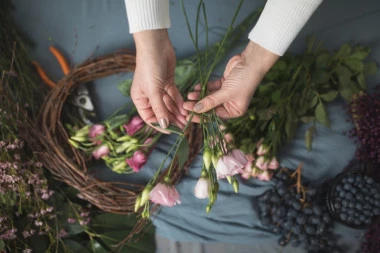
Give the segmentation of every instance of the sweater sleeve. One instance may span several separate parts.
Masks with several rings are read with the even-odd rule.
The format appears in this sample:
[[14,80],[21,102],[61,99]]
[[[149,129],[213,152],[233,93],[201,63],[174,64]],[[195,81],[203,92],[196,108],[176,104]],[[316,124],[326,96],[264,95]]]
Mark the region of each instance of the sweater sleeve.
[[129,32],[134,33],[146,30],[169,28],[171,24],[169,14],[169,0],[125,0],[129,25]]
[[268,0],[260,17],[257,23],[249,34],[248,38],[271,52],[281,56],[284,54],[300,31],[323,0]]

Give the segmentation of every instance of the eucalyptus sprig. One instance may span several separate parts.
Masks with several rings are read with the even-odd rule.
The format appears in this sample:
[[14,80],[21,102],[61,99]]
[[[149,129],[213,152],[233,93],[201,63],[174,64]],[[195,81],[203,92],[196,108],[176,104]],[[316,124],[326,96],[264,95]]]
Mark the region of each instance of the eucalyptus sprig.
[[314,37],[309,37],[307,44],[307,51],[299,55],[287,54],[278,61],[266,75],[253,98],[248,109],[248,113],[242,117],[230,120],[226,123],[227,131],[233,135],[238,146],[249,154],[255,150],[255,143],[264,137],[265,147],[268,147],[272,155],[276,155],[282,145],[294,138],[298,126],[302,123],[311,123],[305,134],[306,149],[311,150],[313,137],[318,122],[329,128],[330,122],[326,108],[326,105],[340,97],[349,102],[355,94],[367,90],[366,77],[376,73],[377,69],[376,63],[365,61],[371,49],[366,47],[344,44],[336,51],[330,52],[317,43]]

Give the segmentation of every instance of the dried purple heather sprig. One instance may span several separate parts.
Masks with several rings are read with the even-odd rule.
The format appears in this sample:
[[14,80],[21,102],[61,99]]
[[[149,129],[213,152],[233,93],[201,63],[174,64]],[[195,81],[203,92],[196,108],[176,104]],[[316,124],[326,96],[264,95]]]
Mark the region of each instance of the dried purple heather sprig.
[[359,147],[356,153],[358,159],[362,161],[371,163],[372,164],[380,164],[380,92],[375,92],[370,94],[362,94],[356,98],[352,100],[348,107],[348,111],[351,117],[350,121],[355,125],[355,128],[349,131],[349,136],[356,139],[359,143]]

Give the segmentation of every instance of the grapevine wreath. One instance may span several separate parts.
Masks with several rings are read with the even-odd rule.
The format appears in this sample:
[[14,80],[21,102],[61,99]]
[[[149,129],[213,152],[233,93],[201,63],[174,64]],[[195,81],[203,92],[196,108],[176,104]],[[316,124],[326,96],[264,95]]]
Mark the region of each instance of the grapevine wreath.
[[[82,198],[88,201],[104,211],[119,214],[130,214],[134,213],[136,197],[141,193],[145,186],[126,182],[107,182],[95,177],[89,173],[84,154],[69,144],[69,135],[66,130],[62,121],[63,114],[62,110],[65,103],[72,91],[79,85],[100,78],[125,72],[133,72],[135,68],[135,55],[129,51],[120,52],[88,60],[72,69],[64,78],[59,81],[57,86],[48,93],[41,110],[39,119],[36,126],[30,128],[31,133],[30,138],[32,144],[39,154],[41,160],[54,176],[59,180],[64,182],[78,190]],[[194,160],[200,149],[202,141],[200,129],[192,123],[185,134],[189,145],[189,155],[184,167],[186,167]],[[174,157],[174,165],[170,176],[172,184],[176,184],[182,176],[177,157]],[[168,168],[160,175],[159,182],[168,174]],[[140,225],[138,230],[144,228],[141,222]],[[158,206],[155,206],[151,212],[154,212]]]

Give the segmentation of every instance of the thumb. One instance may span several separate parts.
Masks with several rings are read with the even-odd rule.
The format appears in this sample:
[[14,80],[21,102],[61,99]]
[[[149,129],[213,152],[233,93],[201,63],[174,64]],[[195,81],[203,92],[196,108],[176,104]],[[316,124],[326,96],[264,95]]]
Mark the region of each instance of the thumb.
[[162,92],[155,92],[150,95],[150,101],[152,108],[152,109],[161,128],[165,129],[168,127],[169,123],[169,113],[163,100],[163,94],[160,93]]
[[224,89],[222,88],[211,94],[202,99],[196,104],[194,105],[193,110],[197,113],[203,113],[208,111],[222,104],[227,102],[231,99],[228,91]]

